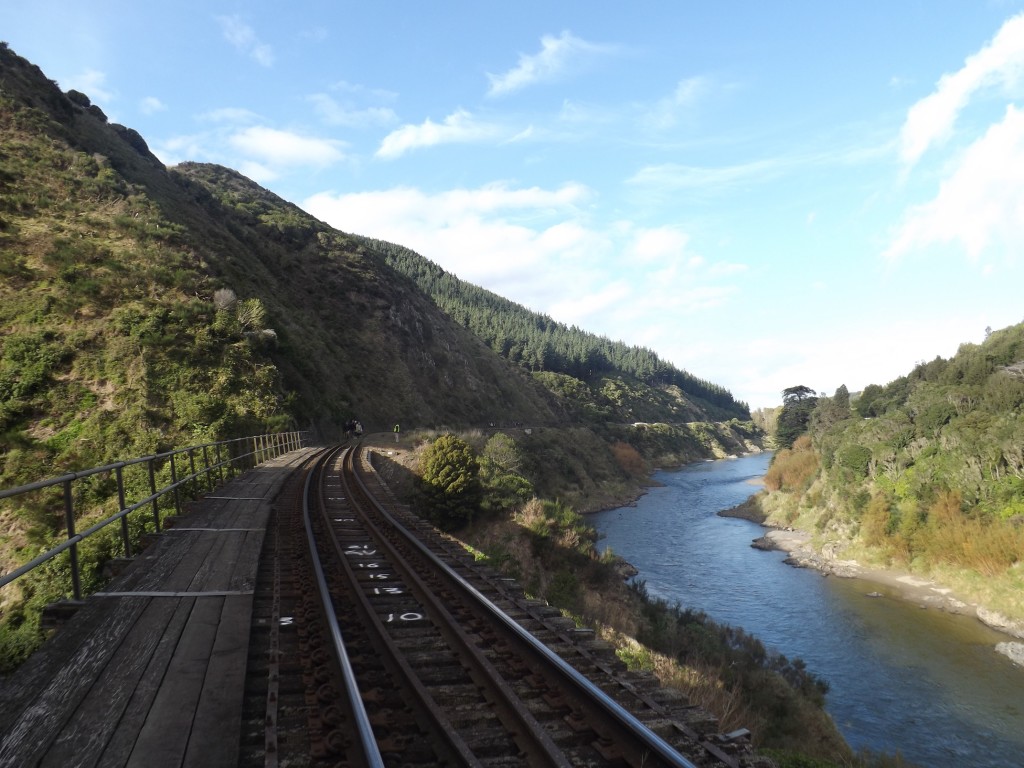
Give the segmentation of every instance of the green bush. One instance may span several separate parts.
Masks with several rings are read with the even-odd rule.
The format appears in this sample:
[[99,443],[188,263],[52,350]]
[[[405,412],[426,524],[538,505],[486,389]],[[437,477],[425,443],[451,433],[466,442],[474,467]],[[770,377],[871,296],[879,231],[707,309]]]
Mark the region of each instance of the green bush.
[[850,470],[856,478],[863,478],[867,476],[871,458],[871,450],[863,446],[854,444],[842,447],[837,453],[838,463],[843,467]]
[[480,465],[471,448],[466,442],[451,433],[439,437],[426,449],[422,458],[421,484],[428,513],[435,524],[446,530],[454,530],[468,523],[480,506],[482,495],[479,473]]

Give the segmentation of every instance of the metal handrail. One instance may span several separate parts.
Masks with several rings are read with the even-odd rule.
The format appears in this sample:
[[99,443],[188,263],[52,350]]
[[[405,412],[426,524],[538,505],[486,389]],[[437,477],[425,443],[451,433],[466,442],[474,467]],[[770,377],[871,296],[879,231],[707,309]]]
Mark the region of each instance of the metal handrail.
[[[308,441],[308,433],[303,430],[252,436],[196,445],[92,468],[0,491],[0,500],[63,485],[63,503],[67,537],[64,541],[0,578],[0,589],[65,551],[69,551],[74,599],[81,600],[81,582],[77,552],[77,544],[112,523],[120,521],[125,557],[133,556],[128,524],[128,515],[151,504],[155,531],[160,532],[159,498],[173,491],[175,514],[181,515],[181,489],[187,486],[196,498],[198,479],[204,478],[207,491],[224,482],[224,467],[229,475],[240,467],[242,472],[287,452],[304,447]],[[73,482],[98,474],[115,473],[117,485],[118,511],[81,532],[75,532]],[[126,506],[123,472],[125,467],[147,464],[150,495]],[[157,462],[170,467],[171,483],[161,489],[156,489],[156,467]],[[177,456],[188,462],[188,474],[178,478]],[[201,452],[202,467],[197,470],[196,453]],[[227,458],[222,458],[222,448],[226,448]]]

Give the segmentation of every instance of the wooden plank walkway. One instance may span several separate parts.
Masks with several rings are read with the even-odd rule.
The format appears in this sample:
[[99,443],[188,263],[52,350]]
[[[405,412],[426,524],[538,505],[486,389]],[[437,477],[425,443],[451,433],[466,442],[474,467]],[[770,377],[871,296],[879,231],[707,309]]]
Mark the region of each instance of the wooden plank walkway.
[[0,766],[137,766],[141,768],[237,766],[244,680],[257,567],[272,503],[287,476],[314,449],[304,449],[286,454],[245,473],[207,496],[133,560],[123,573],[85,603],[32,658],[0,685]]

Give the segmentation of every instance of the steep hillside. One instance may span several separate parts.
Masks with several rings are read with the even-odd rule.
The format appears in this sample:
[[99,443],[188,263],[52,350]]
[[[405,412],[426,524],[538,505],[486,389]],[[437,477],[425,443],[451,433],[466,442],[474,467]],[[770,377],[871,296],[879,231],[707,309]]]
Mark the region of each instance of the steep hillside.
[[559,421],[546,392],[441,312],[409,281],[354,239],[333,230],[231,170],[190,164],[167,171],[135,132],[113,124],[81,93],[64,94],[37,69],[5,48],[0,49],[0,371],[0,484],[170,445],[291,424],[333,437],[345,419],[360,418],[368,428],[389,428],[395,421],[411,425],[472,424],[503,417],[540,424]]
[[[542,342],[552,354],[528,370],[503,349],[451,305],[438,307],[409,277],[392,269],[399,247],[337,232],[228,168],[188,163],[166,170],[135,131],[113,124],[81,92],[62,93],[41,71],[3,46],[0,50],[0,316],[0,483],[7,485],[57,471],[183,443],[287,425],[309,428],[330,439],[347,419],[358,418],[368,427],[465,425],[513,421],[536,424],[712,421],[749,415],[725,390],[664,365],[649,351],[624,348],[576,331],[590,345],[584,353],[592,368],[583,389],[554,340],[565,342],[565,329],[548,322]],[[505,314],[520,326],[522,308],[464,284],[460,307],[481,306],[479,296],[488,296],[489,318]]]

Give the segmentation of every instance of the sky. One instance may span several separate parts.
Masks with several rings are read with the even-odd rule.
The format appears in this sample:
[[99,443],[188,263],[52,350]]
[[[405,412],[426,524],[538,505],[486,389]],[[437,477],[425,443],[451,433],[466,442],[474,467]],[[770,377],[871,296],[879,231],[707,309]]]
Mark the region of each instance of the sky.
[[65,89],[81,90],[115,122],[137,129],[163,163],[212,162],[233,168],[339,230],[403,244],[460,277],[571,326],[655,351],[663,360],[726,388],[752,408],[780,405],[783,388],[802,385],[824,393],[890,382],[914,367],[1024,318],[1024,0],[821,0],[602,3],[589,0],[405,2],[186,0],[158,4],[114,0],[4,0],[0,5],[0,39]]

